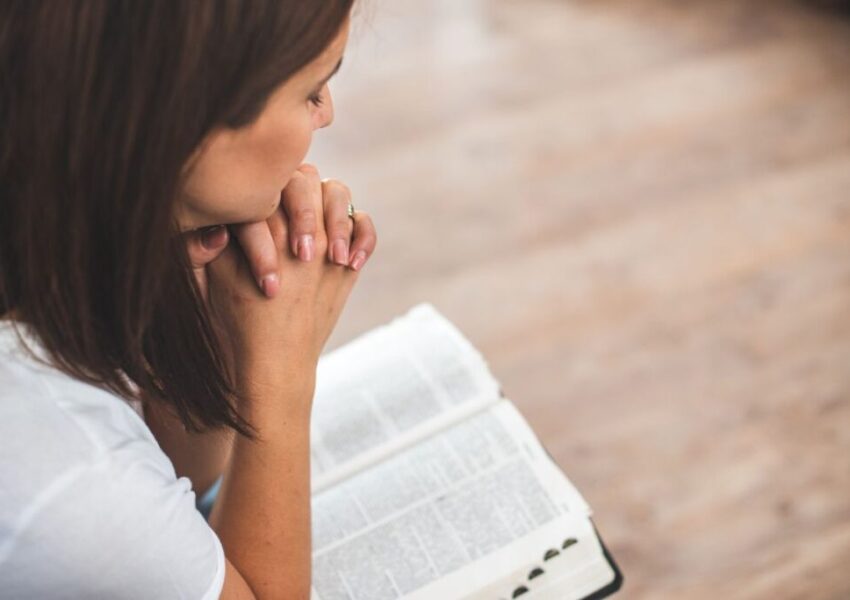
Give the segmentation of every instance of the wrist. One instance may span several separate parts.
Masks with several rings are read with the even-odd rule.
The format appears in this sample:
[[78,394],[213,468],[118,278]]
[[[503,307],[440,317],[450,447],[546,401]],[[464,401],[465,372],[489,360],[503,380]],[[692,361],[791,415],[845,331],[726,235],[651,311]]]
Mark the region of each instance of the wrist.
[[300,415],[309,417],[315,390],[316,374],[316,363],[298,364],[282,364],[283,361],[277,361],[273,364],[266,362],[252,362],[237,369],[236,378],[237,408],[248,419],[272,419],[289,418]]

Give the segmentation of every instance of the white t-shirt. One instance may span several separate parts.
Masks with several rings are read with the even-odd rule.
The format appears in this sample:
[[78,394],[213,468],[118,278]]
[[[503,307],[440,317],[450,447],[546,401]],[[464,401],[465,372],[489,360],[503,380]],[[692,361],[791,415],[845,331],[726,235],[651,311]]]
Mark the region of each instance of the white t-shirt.
[[[26,354],[10,322],[0,319],[0,595],[4,598],[216,599],[220,595],[224,577],[224,554],[217,536],[197,510],[189,479],[176,477],[173,466],[138,413],[120,397],[74,379]],[[47,356],[41,346],[24,331],[26,343],[41,358]]]

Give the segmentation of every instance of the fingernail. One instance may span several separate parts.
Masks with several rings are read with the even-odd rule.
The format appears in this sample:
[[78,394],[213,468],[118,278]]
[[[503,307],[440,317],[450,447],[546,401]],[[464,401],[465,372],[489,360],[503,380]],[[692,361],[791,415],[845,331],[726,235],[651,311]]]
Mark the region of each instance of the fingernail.
[[277,274],[271,274],[262,278],[260,285],[264,293],[268,298],[272,298],[276,294],[279,289],[280,282]]
[[354,258],[351,263],[351,268],[356,271],[362,267],[366,260],[366,256],[365,251],[360,250],[356,253]]
[[346,265],[348,262],[348,246],[345,240],[339,239],[333,243],[333,248],[332,250],[334,263],[335,262],[340,265]]
[[204,230],[201,234],[201,243],[204,248],[208,250],[213,250],[221,248],[226,243],[227,237],[227,232],[225,226],[217,226]]
[[299,243],[299,253],[298,255],[301,260],[308,262],[312,260],[313,256],[313,239],[312,235],[306,234],[301,237]]

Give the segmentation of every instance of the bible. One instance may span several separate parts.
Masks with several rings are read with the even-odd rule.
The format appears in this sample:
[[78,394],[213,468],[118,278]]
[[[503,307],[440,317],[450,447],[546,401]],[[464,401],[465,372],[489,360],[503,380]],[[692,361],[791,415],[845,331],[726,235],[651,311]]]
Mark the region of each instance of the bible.
[[318,368],[311,432],[313,578],[312,600],[474,599],[479,600],[593,600],[613,594],[621,586],[622,576],[594,527],[588,505],[546,451],[514,405],[505,398],[484,359],[469,341],[430,304],[421,304],[387,324],[374,329],[321,357]]

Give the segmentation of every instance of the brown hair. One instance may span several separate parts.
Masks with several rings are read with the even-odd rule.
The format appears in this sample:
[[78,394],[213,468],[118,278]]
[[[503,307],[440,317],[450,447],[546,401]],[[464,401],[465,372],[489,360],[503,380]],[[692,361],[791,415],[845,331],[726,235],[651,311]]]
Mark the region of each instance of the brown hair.
[[188,264],[188,257],[173,220],[173,202],[181,185],[184,165],[209,132],[219,126],[236,128],[253,122],[274,89],[320,54],[335,36],[351,10],[352,0],[69,0],[65,2],[5,0],[0,9],[0,315],[11,313],[39,338],[55,363],[67,373],[131,399],[137,390],[171,405],[189,430],[228,426],[250,437],[252,428],[236,411],[225,363]]

